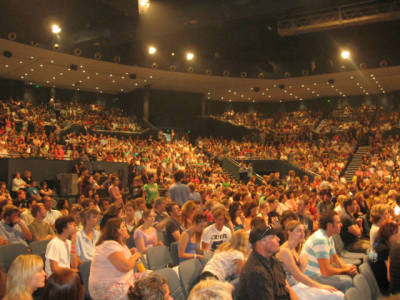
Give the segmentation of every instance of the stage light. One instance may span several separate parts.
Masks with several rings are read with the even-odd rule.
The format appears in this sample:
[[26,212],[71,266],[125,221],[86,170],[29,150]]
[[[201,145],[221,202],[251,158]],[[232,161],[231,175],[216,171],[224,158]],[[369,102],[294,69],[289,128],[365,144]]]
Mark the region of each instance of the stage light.
[[342,58],[345,59],[350,59],[351,55],[350,51],[346,50],[342,50],[341,55]]
[[150,46],[148,49],[148,53],[151,55],[154,55],[155,54],[157,50],[154,46]]
[[186,55],[186,59],[189,61],[193,60],[194,56],[195,55],[191,52],[187,52]]
[[59,34],[62,30],[60,26],[58,24],[54,24],[50,27],[52,28],[52,32],[55,34]]

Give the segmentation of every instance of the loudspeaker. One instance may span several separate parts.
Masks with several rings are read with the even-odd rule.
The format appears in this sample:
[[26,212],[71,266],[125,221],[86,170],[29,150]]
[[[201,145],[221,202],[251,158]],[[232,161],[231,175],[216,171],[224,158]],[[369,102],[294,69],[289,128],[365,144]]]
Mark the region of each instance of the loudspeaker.
[[78,188],[78,175],[73,173],[62,173],[57,175],[57,179],[59,180],[60,184],[60,194],[63,195],[76,195],[79,193]]

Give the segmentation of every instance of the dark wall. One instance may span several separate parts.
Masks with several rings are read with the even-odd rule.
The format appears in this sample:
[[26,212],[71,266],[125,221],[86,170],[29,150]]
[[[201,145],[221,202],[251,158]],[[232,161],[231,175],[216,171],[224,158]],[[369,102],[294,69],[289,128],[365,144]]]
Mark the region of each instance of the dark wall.
[[355,107],[359,106],[363,104],[382,106],[385,111],[391,111],[392,109],[400,104],[400,92],[395,92],[390,94],[384,95],[358,96],[343,98],[323,98],[314,100],[300,101],[294,101],[279,103],[259,103],[235,102],[207,101],[207,114],[220,114],[226,111],[232,110],[236,111],[249,113],[254,112],[260,112],[273,115],[275,113],[281,111],[289,112],[294,111],[305,110],[320,111],[328,113],[335,109],[348,105]]
[[[46,180],[56,180],[58,174],[63,173],[75,173],[74,167],[75,161],[48,160],[34,159],[24,159],[0,159],[0,168],[1,166],[0,180],[6,181],[10,185],[13,178],[16,172],[21,172],[21,174],[26,170],[30,170],[33,178],[39,182]],[[84,163],[88,168],[90,172],[95,172],[118,173],[124,186],[127,186],[128,174],[128,163],[93,162]]]

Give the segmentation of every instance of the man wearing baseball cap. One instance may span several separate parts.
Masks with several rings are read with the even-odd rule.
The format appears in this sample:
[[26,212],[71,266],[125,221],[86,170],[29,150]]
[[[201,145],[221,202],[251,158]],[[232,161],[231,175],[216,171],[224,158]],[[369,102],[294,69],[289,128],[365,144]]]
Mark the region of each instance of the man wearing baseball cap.
[[298,298],[287,283],[285,272],[278,259],[275,258],[275,254],[280,250],[279,242],[280,242],[275,230],[271,226],[261,225],[253,229],[250,233],[249,239],[253,250],[243,268],[240,277],[238,288],[238,300],[275,300],[273,299],[297,300]]

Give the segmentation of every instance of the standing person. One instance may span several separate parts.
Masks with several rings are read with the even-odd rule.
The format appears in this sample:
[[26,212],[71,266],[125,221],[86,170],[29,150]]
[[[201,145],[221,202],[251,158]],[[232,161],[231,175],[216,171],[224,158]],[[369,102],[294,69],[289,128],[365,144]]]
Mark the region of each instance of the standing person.
[[192,258],[197,258],[202,259],[203,257],[202,252],[200,252],[201,241],[201,237],[204,229],[207,225],[207,217],[201,214],[197,214],[192,217],[193,221],[191,226],[181,234],[178,247],[178,255],[180,262]]
[[201,280],[205,279],[209,277],[217,278],[218,280],[225,281],[233,276],[240,275],[242,269],[248,253],[249,249],[249,235],[245,230],[241,229],[233,233],[230,240],[220,245],[216,250],[213,256],[207,263],[202,272],[200,279]]
[[54,271],[59,270],[65,268],[70,268],[76,271],[79,263],[79,259],[76,254],[76,228],[74,220],[71,216],[62,216],[56,220],[55,225],[57,235],[51,240],[47,246],[45,256],[46,257],[45,264],[45,271],[49,277]]
[[342,225],[338,214],[331,210],[321,214],[319,221],[319,225],[320,229],[313,233],[307,240],[302,250],[302,255],[307,255],[308,263],[304,273],[313,280],[323,284],[331,285],[343,292],[352,286],[352,276],[354,276],[358,273],[355,265],[348,265],[342,261],[336,253],[332,236],[334,234],[340,234]]
[[136,265],[137,261],[141,256],[139,252],[132,253],[126,246],[125,241],[129,236],[126,227],[121,218],[111,218],[105,225],[97,244],[91,265],[89,279],[89,293],[92,298],[98,300],[121,300],[125,299],[129,288],[132,284],[134,280],[134,274],[133,270]]
[[8,271],[7,275],[6,294],[3,300],[32,300],[32,294],[36,289],[44,287],[45,284],[46,274],[43,269],[43,261],[41,257],[36,255],[20,255],[13,261]]
[[231,230],[225,225],[228,220],[227,214],[224,208],[218,208],[213,214],[214,224],[209,225],[203,232],[202,241],[202,250],[206,251],[210,250],[215,251],[220,244],[229,240],[231,236]]
[[240,276],[237,295],[239,300],[255,300],[284,299],[297,300],[297,297],[288,284],[286,280],[286,274],[280,262],[274,255],[279,252],[279,240],[274,229],[270,226],[262,225],[253,229],[250,233],[249,241],[252,245],[253,250],[243,268]]
[[147,176],[148,181],[143,187],[143,198],[145,198],[147,208],[150,209],[152,205],[152,201],[159,196],[158,184],[154,181],[154,173],[153,175],[152,173]]
[[299,251],[304,240],[305,234],[305,227],[300,221],[294,220],[285,225],[288,233],[288,240],[282,245],[276,257],[282,262],[287,275],[287,279],[289,284],[300,300],[317,299],[344,300],[344,294],[338,291],[333,287],[328,285],[324,285],[313,280],[304,274],[303,271],[308,263],[305,256],[301,257]]
[[184,177],[184,172],[182,171],[178,171],[174,174],[174,178],[175,182],[169,189],[168,194],[170,198],[180,206],[182,206],[189,198],[190,191],[187,185],[181,182]]
[[98,225],[99,219],[99,213],[97,209],[93,208],[89,208],[82,212],[81,218],[83,224],[83,228],[77,233],[76,238],[76,247],[77,255],[81,261],[88,261],[92,260],[95,247],[96,243],[100,236],[100,232],[94,228]]
[[376,254],[376,258],[368,261],[372,270],[379,287],[380,291],[384,296],[390,294],[390,288],[387,273],[387,263],[389,256],[390,251],[392,247],[399,238],[399,227],[395,222],[391,221],[387,221],[386,223],[382,224],[379,230],[373,245],[373,250]]
[[108,192],[114,203],[119,203],[123,204],[123,199],[119,185],[120,182],[118,177],[117,176],[113,176],[111,180],[111,183],[109,187],[108,188]]

